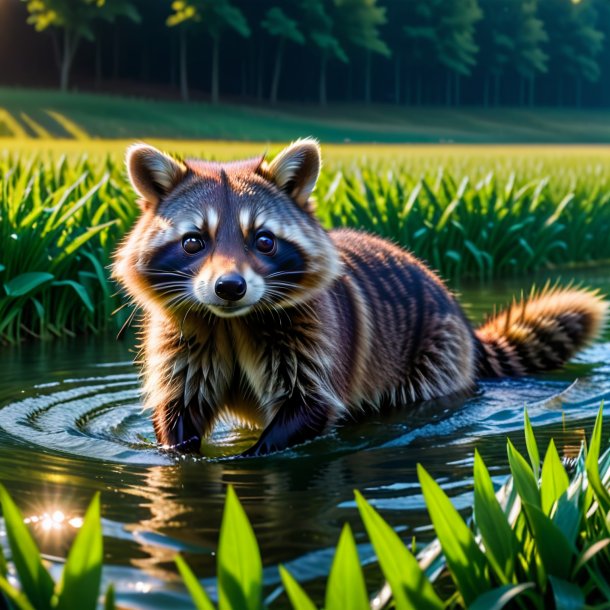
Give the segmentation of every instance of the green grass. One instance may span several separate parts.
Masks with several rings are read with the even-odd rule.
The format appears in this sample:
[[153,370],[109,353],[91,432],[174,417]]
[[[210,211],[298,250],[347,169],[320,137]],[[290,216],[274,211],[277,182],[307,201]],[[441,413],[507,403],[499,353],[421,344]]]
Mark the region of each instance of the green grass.
[[[460,147],[324,146],[325,166],[317,188],[318,214],[327,228],[347,225],[378,233],[408,247],[451,281],[467,278],[487,279],[527,273],[546,268],[577,264],[592,264],[610,259],[610,151],[594,148]],[[135,199],[126,177],[122,161],[123,143],[111,145],[107,142],[80,144],[63,155],[59,141],[51,141],[48,152],[33,152],[31,142],[20,141],[0,157],[0,341],[14,343],[29,335],[39,337],[101,331],[110,324],[116,328],[124,322],[126,311],[112,318],[111,313],[123,303],[107,277],[111,253],[137,214]],[[253,144],[196,143],[172,145],[174,151],[216,158],[233,158],[260,152],[260,146]],[[77,153],[84,146],[92,150],[87,154]]]
[[[526,413],[525,434],[530,464],[508,440],[507,447],[511,476],[497,492],[480,454],[474,453],[474,512],[468,522],[456,511],[447,495],[422,466],[418,466],[420,485],[437,539],[415,554],[413,541],[407,546],[361,494],[355,491],[356,504],[386,583],[382,590],[369,598],[354,536],[346,523],[339,539],[327,583],[324,610],[367,610],[386,606],[391,601],[397,610],[489,609],[560,610],[567,608],[595,608],[599,610],[610,608],[610,496],[610,449],[602,453],[603,404],[597,417],[588,449],[583,445],[569,476],[552,439],[540,466],[539,450]],[[0,595],[18,610],[95,609],[101,582],[103,547],[99,495],[94,498],[67,558],[61,579],[54,583],[20,513],[5,489],[0,485],[0,498],[11,554],[20,589],[9,582],[7,564],[0,546]],[[260,552],[253,529],[232,487],[228,488],[217,550],[218,607],[225,610],[262,610],[274,606],[263,599],[263,572]],[[176,564],[197,610],[214,610],[215,606],[185,561],[178,555]],[[278,566],[286,596],[295,610],[316,610],[316,604],[283,566]],[[112,587],[106,592],[105,609],[115,609]]]
[[560,109],[462,108],[414,108],[391,105],[333,105],[323,108],[313,105],[289,105],[270,108],[267,104],[246,106],[224,103],[217,106],[201,103],[189,103],[89,94],[69,94],[46,90],[0,89],[0,137],[10,135],[23,138],[69,138],[73,139],[120,138],[222,139],[244,141],[283,141],[310,134],[326,142],[379,142],[383,143],[432,142],[486,143],[490,142],[605,143],[610,142],[610,113],[603,111]]

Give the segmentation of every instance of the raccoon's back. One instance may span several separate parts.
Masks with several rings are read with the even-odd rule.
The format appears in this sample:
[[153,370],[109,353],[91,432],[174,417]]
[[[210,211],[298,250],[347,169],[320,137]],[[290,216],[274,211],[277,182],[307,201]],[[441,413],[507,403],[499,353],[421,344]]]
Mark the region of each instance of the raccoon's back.
[[356,352],[366,352],[364,367],[372,385],[378,386],[383,378],[383,385],[400,384],[412,371],[413,364],[418,362],[425,339],[433,333],[439,321],[451,317],[469,333],[469,326],[456,300],[438,277],[413,255],[388,241],[362,232],[346,229],[331,231],[331,237],[340,254],[344,272],[336,291],[349,290],[356,314],[352,316],[356,321],[359,329],[360,345]]

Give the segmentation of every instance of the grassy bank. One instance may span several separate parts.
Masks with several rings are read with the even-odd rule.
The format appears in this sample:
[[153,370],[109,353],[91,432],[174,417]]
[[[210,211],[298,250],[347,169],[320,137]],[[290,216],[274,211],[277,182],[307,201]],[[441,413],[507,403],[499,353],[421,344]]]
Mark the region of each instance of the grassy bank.
[[99,138],[163,138],[251,140],[264,142],[286,140],[305,135],[313,135],[326,142],[361,142],[402,143],[406,142],[519,143],[610,143],[610,116],[609,112],[569,109],[463,108],[457,109],[441,107],[415,108],[391,105],[332,105],[322,108],[316,105],[288,105],[271,108],[267,104],[244,106],[227,103],[215,106],[203,103],[184,103],[104,95],[59,93],[55,91],[0,88],[0,137],[39,139],[62,138],[83,141]]
[[[327,227],[348,225],[378,233],[405,245],[449,279],[490,278],[527,273],[554,266],[610,260],[610,151],[594,147],[404,147],[388,146],[324,146],[325,165],[317,191],[319,217]],[[13,343],[28,335],[43,337],[82,332],[98,332],[109,324],[122,325],[125,313],[112,318],[111,312],[122,303],[109,281],[107,268],[113,248],[132,222],[137,212],[133,194],[125,176],[122,160],[124,142],[66,143],[56,140],[40,142],[18,140],[0,155],[0,239],[3,246],[0,256],[0,340]],[[165,147],[180,153],[226,159],[263,153],[261,144],[175,143]],[[272,154],[281,147],[272,144],[269,149]]]

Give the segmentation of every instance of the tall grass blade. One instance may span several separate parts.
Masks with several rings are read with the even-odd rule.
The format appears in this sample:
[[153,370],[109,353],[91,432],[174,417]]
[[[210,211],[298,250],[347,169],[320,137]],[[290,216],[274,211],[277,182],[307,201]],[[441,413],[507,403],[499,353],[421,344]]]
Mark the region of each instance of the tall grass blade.
[[237,608],[245,610],[259,610],[262,606],[262,565],[258,545],[252,528],[232,486],[228,486],[227,494],[219,538],[218,555],[219,610],[233,610]]
[[585,600],[583,592],[577,585],[562,579],[551,576],[549,578],[553,593],[553,598],[555,606],[555,610],[584,610],[585,606]]
[[587,454],[586,463],[586,469],[589,483],[598,502],[606,514],[610,513],[610,494],[602,482],[600,477],[599,468],[599,461],[601,450],[602,427],[604,403],[602,402],[597,415]]
[[480,596],[469,606],[469,610],[500,610],[522,593],[535,587],[534,583],[528,582],[515,585],[513,584],[508,584],[484,593]]
[[54,274],[43,272],[28,272],[19,275],[6,282],[4,288],[7,295],[11,297],[22,297],[34,292],[37,289],[48,282],[54,279]]
[[292,576],[281,564],[279,568],[281,579],[289,599],[294,610],[317,610],[315,605],[299,584]]
[[369,610],[369,601],[355,543],[349,525],[344,525],[335,554],[327,584],[325,610]]
[[52,578],[42,563],[40,553],[27,527],[19,510],[3,485],[0,484],[0,500],[13,562],[22,588],[32,606],[38,610],[50,610],[54,586]]
[[517,491],[522,501],[541,508],[541,503],[537,480],[535,478],[532,470],[523,457],[516,449],[510,440],[507,441],[507,450],[510,468]]
[[472,533],[439,485],[435,482],[420,464],[417,464],[417,471],[425,502],[448,565],[456,586],[461,594],[466,605],[472,604],[478,596],[490,588],[490,582],[485,569],[487,563],[485,557],[476,542]]
[[97,609],[97,603],[101,582],[103,558],[103,543],[100,510],[100,495],[98,491],[94,496],[86,512],[82,526],[79,531],[69,552],[57,593],[58,595],[57,610],[71,610],[75,608],[82,610],[93,610]]
[[540,508],[527,502],[522,503],[536,543],[536,547],[546,573],[561,578],[569,578],[573,558],[575,553],[562,532],[553,522],[550,518],[543,513]]
[[381,569],[391,588],[397,610],[438,610],[443,608],[443,604],[416,559],[408,550],[394,531],[357,490],[355,494],[358,509],[376,553]]
[[507,584],[511,579],[514,569],[515,557],[517,553],[518,543],[514,532],[510,526],[506,517],[496,497],[490,475],[478,451],[475,448],[474,473],[474,516],[475,522],[484,542],[488,557],[496,569],[501,580]]
[[175,562],[185,585],[197,610],[215,610],[215,609],[207,594],[186,562],[179,554],[175,558]]
[[569,479],[564,467],[558,454],[553,440],[551,439],[546,453],[543,465],[540,486],[541,504],[542,510],[546,515],[550,514],[551,509],[554,504],[569,487]]
[[529,417],[527,407],[524,411],[524,424],[526,445],[535,479],[538,480],[540,475],[540,457],[537,444]]

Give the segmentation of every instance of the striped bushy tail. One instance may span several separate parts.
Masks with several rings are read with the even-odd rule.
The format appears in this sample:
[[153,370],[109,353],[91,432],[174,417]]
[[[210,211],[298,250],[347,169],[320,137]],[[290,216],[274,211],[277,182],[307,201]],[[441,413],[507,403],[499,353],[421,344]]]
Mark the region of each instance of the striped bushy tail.
[[528,298],[513,302],[507,309],[491,317],[474,332],[480,343],[479,375],[485,377],[516,376],[559,368],[569,360],[575,353],[597,337],[605,324],[608,305],[597,292],[584,289],[552,287],[547,286],[538,292],[533,290]]

